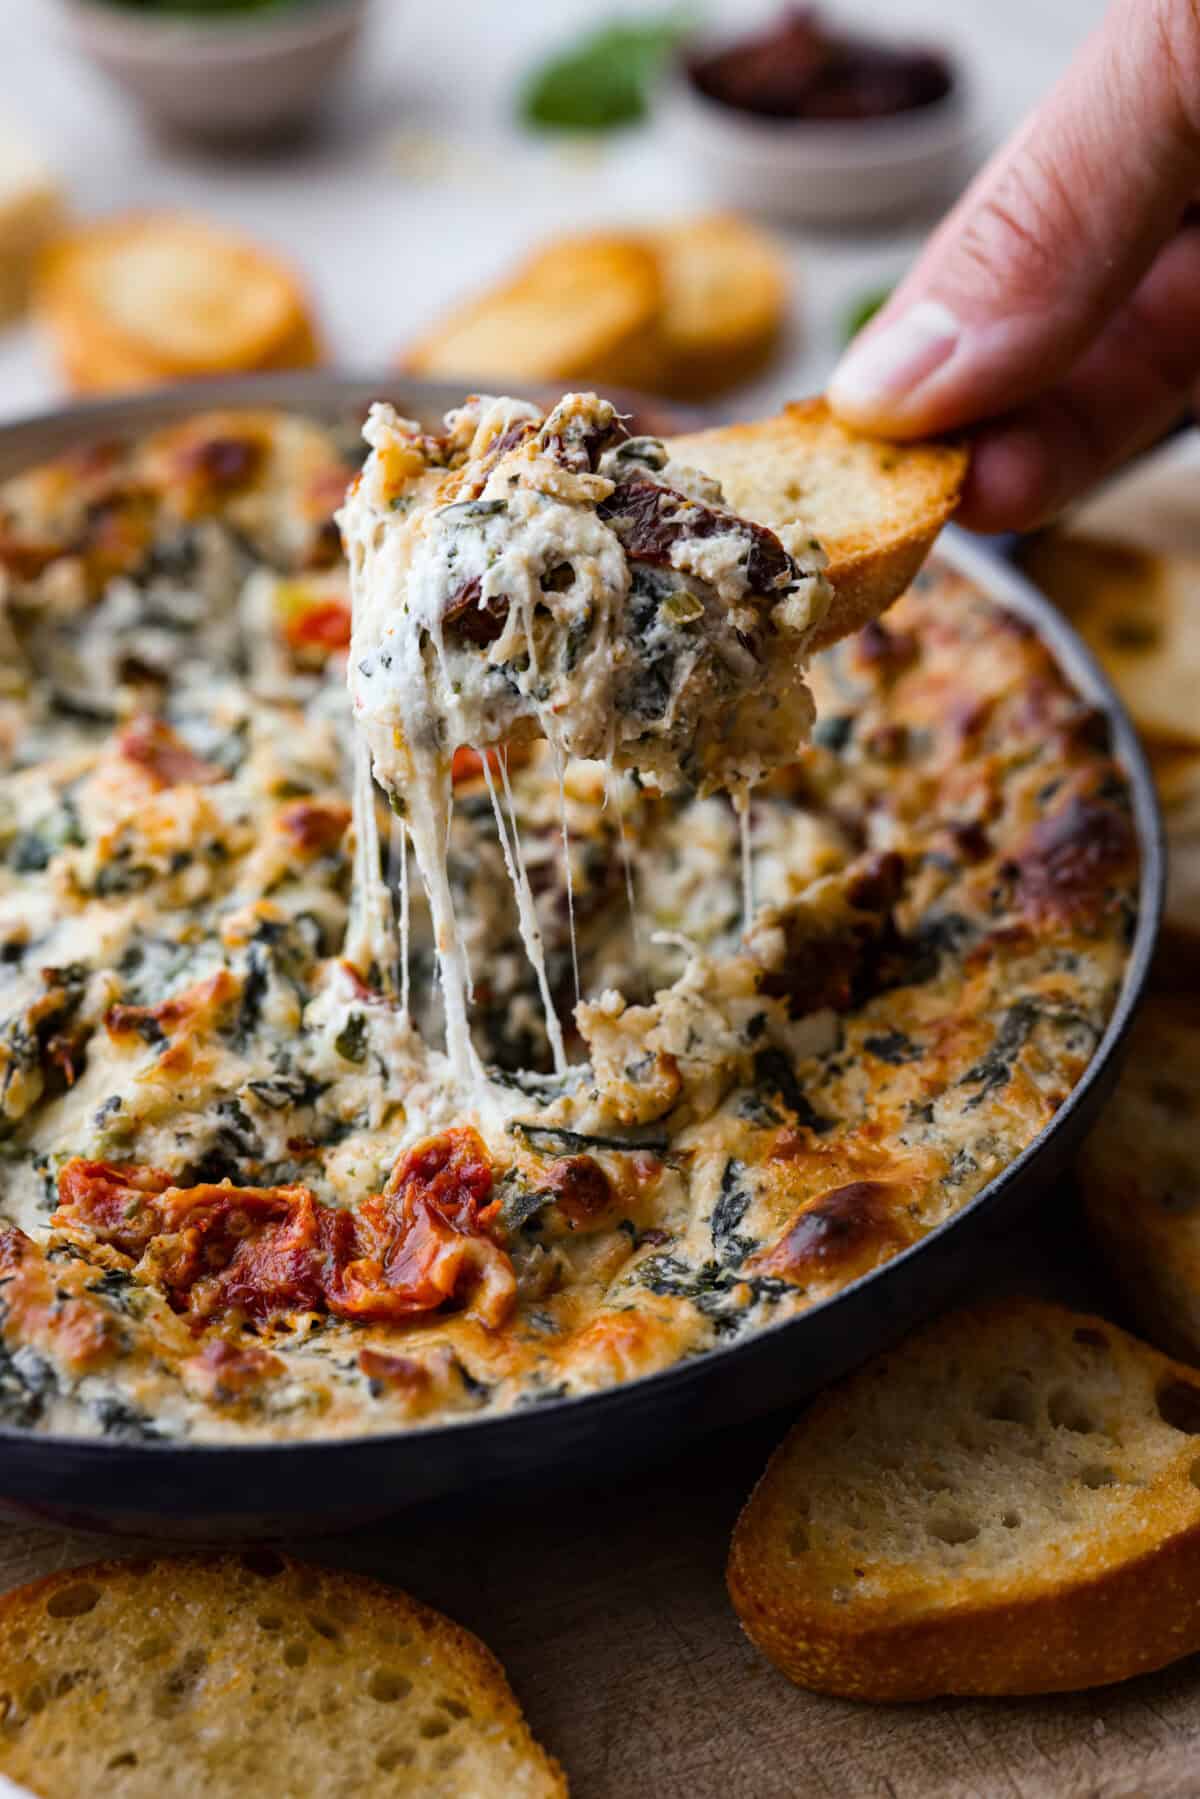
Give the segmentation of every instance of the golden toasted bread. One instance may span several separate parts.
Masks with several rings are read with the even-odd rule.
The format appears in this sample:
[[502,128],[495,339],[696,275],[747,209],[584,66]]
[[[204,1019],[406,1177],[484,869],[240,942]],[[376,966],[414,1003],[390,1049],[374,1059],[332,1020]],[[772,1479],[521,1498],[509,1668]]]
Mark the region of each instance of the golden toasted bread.
[[662,289],[658,262],[652,250],[633,236],[596,235],[561,239],[532,255],[510,278],[456,310],[408,350],[401,362],[408,371],[425,376],[480,378],[498,383],[579,379],[655,389],[664,367],[660,323]]
[[0,323],[5,323],[22,313],[28,303],[33,272],[39,254],[63,224],[63,200],[58,184],[34,148],[0,126]]
[[781,247],[764,231],[733,214],[716,214],[689,220],[658,233],[651,240],[659,255],[663,279],[663,328],[668,366],[663,391],[682,400],[701,400],[727,390],[755,374],[769,359],[779,339],[788,309],[789,277]]
[[66,377],[78,391],[100,391],[213,374],[312,365],[320,356],[316,333],[302,293],[290,270],[246,241],[192,219],[173,215],[125,215],[68,233],[51,246],[42,259],[35,291],[35,306],[55,342]]
[[561,1771],[533,1740],[498,1662],[475,1637],[402,1593],[366,1579],[299,1564],[267,1549],[242,1554],[99,1564],[52,1576],[0,1598],[0,1771],[45,1799],[104,1793],[118,1799],[247,1799],[248,1795],[319,1799],[350,1793],[463,1796],[499,1794],[545,1799],[568,1791]]
[[1200,752],[1151,744],[1151,760],[1167,838],[1168,874],[1165,919],[1174,930],[1195,939],[1195,952],[1200,957]]
[[778,1449],[736,1526],[727,1575],[735,1607],[750,1637],[793,1681],[818,1690],[877,1701],[915,1700],[945,1694],[1031,1694],[1101,1685],[1162,1666],[1200,1649],[1200,1493],[1197,1484],[1200,1376],[1098,1318],[1032,1300],[1007,1300],[949,1315],[819,1398]]
[[885,609],[908,586],[940,530],[955,508],[966,469],[966,449],[949,443],[895,445],[855,434],[835,420],[822,398],[791,404],[779,415],[754,423],[720,428],[670,439],[670,455],[719,479],[731,509],[774,529],[801,523],[827,552],[834,599],[815,647],[822,647],[855,631]]
[[1083,1201],[1091,1229],[1143,1330],[1163,1349],[1188,1361],[1200,1361],[1200,988],[1185,991],[1151,993],[1134,1024],[1122,1078],[1081,1154],[1079,1172]]
[[1028,574],[1065,612],[1109,674],[1139,728],[1150,736],[1200,748],[1200,557],[1165,555],[1097,539],[1051,532],[1029,543],[1022,556]]

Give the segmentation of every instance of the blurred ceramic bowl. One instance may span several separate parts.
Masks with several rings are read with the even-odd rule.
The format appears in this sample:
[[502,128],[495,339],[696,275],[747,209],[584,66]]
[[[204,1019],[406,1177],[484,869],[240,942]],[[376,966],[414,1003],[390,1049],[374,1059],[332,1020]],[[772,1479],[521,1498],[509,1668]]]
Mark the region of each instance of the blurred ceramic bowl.
[[697,172],[715,203],[780,218],[824,226],[865,224],[908,213],[948,197],[960,187],[977,131],[967,82],[959,61],[950,58],[953,81],[946,98],[884,117],[832,121],[771,119],[708,97],[681,68],[673,78],[664,106],[664,123],[683,166]]
[[333,75],[353,47],[361,26],[367,0],[288,0],[271,9],[187,14],[136,9],[113,0],[64,0],[73,40],[84,54],[139,105],[156,124],[187,135],[210,140],[266,140],[287,133],[306,121],[325,97]]

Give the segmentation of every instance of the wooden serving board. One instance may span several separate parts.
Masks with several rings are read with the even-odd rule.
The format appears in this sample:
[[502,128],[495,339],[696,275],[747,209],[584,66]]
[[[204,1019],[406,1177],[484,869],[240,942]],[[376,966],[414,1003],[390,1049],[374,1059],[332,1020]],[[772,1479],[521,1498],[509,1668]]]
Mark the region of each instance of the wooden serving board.
[[[1114,1689],[1027,1701],[957,1701],[881,1707],[825,1699],[793,1688],[743,1637],[725,1593],[722,1572],[733,1519],[789,1419],[777,1417],[703,1442],[665,1466],[615,1480],[600,1469],[588,1487],[544,1488],[495,1500],[483,1496],[420,1509],[353,1536],[288,1545],[297,1554],[363,1571],[399,1585],[475,1630],[504,1662],[536,1733],[566,1766],[574,1799],[1027,1799],[1195,1799],[1200,1793],[1200,1657]],[[1121,1317],[1097,1272],[1079,1265],[1081,1230],[1070,1195],[1047,1195],[1049,1217],[1010,1268],[988,1283],[1061,1297]],[[0,1525],[0,1588],[98,1556],[144,1552],[148,1544]]]

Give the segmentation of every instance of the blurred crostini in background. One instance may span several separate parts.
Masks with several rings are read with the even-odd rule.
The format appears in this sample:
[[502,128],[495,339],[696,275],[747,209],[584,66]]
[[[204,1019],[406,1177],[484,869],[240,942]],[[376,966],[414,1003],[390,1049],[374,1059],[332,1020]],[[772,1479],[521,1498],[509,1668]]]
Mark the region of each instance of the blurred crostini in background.
[[1195,500],[1200,461],[1200,434],[1188,431],[1123,474],[1060,525],[1025,542],[1019,554],[1024,570],[1065,613],[1115,685],[1151,757],[1165,827],[1169,859],[1166,922],[1171,934],[1172,965],[1200,968],[1200,713],[1195,700],[1200,687],[1200,515]]
[[400,364],[409,373],[445,377],[604,381],[680,400],[708,399],[739,384],[766,367],[782,336],[789,310],[791,281],[783,249],[763,230],[732,214],[714,214],[671,223],[655,230],[562,237],[547,243],[496,284],[464,302],[402,353]]
[[170,212],[112,216],[65,232],[42,253],[34,282],[34,317],[47,335],[67,385],[80,394],[119,391],[210,375],[313,367],[323,358],[320,337],[301,283],[285,263],[248,241],[204,221]]
[[38,151],[23,138],[0,125],[0,327],[20,316],[27,306],[36,262],[43,249],[60,228],[65,211],[59,183]]

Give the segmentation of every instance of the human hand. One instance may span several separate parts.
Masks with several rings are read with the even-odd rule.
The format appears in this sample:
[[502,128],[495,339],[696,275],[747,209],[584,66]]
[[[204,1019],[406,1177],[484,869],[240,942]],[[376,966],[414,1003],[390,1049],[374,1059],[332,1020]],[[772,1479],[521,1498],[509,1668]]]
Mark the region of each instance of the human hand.
[[1057,88],[986,167],[935,233],[909,276],[842,359],[828,389],[832,406],[848,423],[901,438],[974,426],[972,462],[961,509],[962,522],[982,531],[1025,528],[1043,520],[1170,425],[1184,410],[1200,378],[1200,212],[1188,213],[1200,190],[1200,7],[1195,0],[1117,0]]

